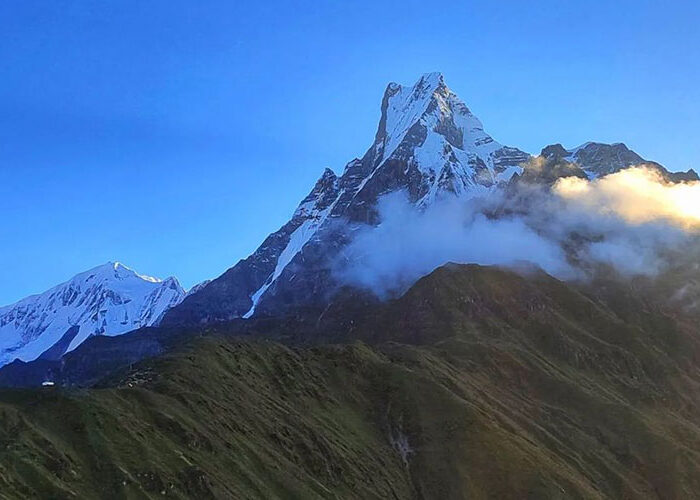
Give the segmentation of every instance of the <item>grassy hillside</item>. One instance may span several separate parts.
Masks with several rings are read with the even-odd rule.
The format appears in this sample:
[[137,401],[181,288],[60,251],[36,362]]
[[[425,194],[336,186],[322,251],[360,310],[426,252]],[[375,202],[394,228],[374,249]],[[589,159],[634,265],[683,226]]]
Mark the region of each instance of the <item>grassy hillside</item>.
[[[425,278],[399,300],[368,311],[344,326],[365,343],[294,348],[262,340],[244,340],[219,334],[197,338],[167,354],[140,363],[91,389],[8,390],[0,392],[0,497],[5,498],[509,498],[693,498],[700,492],[700,385],[697,330],[629,296],[607,303],[539,273],[525,278],[510,272],[474,266],[448,266]],[[332,307],[323,319],[338,328]]]

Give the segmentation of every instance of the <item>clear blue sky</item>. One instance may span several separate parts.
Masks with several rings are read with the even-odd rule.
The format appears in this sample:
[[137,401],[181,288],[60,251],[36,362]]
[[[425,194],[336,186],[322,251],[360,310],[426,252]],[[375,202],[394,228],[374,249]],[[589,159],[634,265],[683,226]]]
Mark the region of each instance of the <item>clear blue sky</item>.
[[571,147],[586,141],[624,142],[638,152],[675,170],[700,166],[700,6],[690,1],[413,2],[339,1],[260,2],[153,0],[146,1],[2,0],[0,8],[0,305],[39,292],[87,268],[116,259],[148,275],[179,277],[185,286],[216,276],[255,249],[265,236],[283,224],[326,166],[340,172],[347,161],[364,153],[374,137],[382,92],[389,81],[411,84],[424,72],[440,71],[498,141],[533,152],[554,141]]

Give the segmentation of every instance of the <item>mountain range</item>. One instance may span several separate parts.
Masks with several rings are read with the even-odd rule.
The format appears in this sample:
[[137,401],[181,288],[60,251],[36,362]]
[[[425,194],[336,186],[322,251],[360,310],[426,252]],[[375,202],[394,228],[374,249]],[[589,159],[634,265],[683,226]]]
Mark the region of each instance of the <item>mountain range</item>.
[[362,157],[349,161],[340,177],[327,168],[284,226],[266,238],[257,250],[215,279],[199,284],[186,294],[174,277],[163,281],[140,275],[118,263],[109,263],[84,273],[38,296],[29,297],[13,305],[0,308],[0,366],[15,359],[29,361],[40,357],[58,359],[92,335],[117,335],[146,326],[202,325],[257,315],[274,315],[303,306],[324,306],[340,285],[331,270],[359,224],[378,224],[377,202],[384,194],[400,191],[407,193],[410,203],[423,208],[448,195],[463,199],[487,195],[489,191],[511,184],[520,177],[542,184],[570,174],[595,179],[639,164],[653,167],[672,183],[700,179],[692,169],[685,173],[670,172],[658,163],[647,161],[621,143],[609,144],[590,142],[569,150],[558,144],[545,147],[540,154],[554,168],[545,180],[542,173],[524,172],[524,164],[533,157],[528,153],[499,143],[484,131],[482,123],[446,84],[442,73],[426,73],[412,87],[389,83],[382,98],[379,123],[373,143]]
[[[380,197],[397,190],[407,193],[410,202],[420,207],[428,206],[446,194],[462,198],[481,196],[514,180],[523,173],[523,166],[532,156],[516,148],[501,145],[485,132],[482,123],[446,85],[442,74],[432,73],[422,76],[416,84],[409,87],[390,82],[383,96],[380,119],[374,142],[363,156],[347,163],[340,177],[327,168],[310,193],[300,204],[289,222],[268,237],[254,253],[228,270],[199,293],[192,294],[163,318],[166,325],[210,323],[261,314],[273,314],[308,304],[322,305],[328,302],[328,291],[336,288],[331,268],[338,255],[351,239],[355,224],[374,224],[378,223],[377,204]],[[672,181],[699,180],[698,175],[692,170],[682,174],[672,173],[660,165],[646,160],[620,143],[611,145],[591,142],[568,152],[560,145],[544,147],[542,156],[552,162],[561,162],[591,179],[639,164],[651,164]],[[556,176],[572,175],[568,168]]]
[[[364,155],[349,162],[340,175],[327,168],[284,226],[266,238],[255,252],[218,276],[185,292],[175,278],[157,280],[110,261],[45,292],[0,309],[0,455],[0,498],[355,498],[442,499],[475,498],[695,498],[700,490],[700,250],[693,221],[674,219],[664,210],[659,217],[631,222],[605,204],[611,195],[629,195],[624,179],[687,197],[700,179],[694,171],[673,172],[620,144],[589,142],[570,150],[553,143],[535,155],[496,142],[438,73],[428,73],[413,86],[387,85],[374,141]],[[345,280],[338,269],[350,263],[370,273],[367,261],[353,261],[357,240],[388,224],[382,203],[399,193],[407,217],[398,219],[399,232],[419,235],[380,246],[375,238],[361,249],[372,256],[399,247],[388,259],[435,252],[420,240],[442,236],[496,255],[506,246],[515,257],[493,265],[439,258],[426,270],[389,294]],[[565,187],[576,196],[600,188],[602,195],[586,205],[568,205],[556,196]],[[564,275],[546,271],[543,256],[565,265]],[[642,190],[642,203],[653,208],[653,196]],[[467,242],[458,238],[464,226],[472,228]]]

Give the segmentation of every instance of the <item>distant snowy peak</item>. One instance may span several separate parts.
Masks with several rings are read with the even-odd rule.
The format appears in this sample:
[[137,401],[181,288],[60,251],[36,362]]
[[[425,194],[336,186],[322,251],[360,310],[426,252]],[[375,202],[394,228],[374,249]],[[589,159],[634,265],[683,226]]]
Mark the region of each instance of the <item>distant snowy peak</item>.
[[136,278],[151,283],[162,283],[161,279],[137,273],[137,272],[119,262],[110,262],[96,267],[87,271],[80,273],[70,280],[70,282],[92,281],[103,282],[108,282],[113,280],[120,281]]
[[[471,196],[502,182],[507,182],[513,174],[520,171],[519,164],[529,159],[530,155],[514,148],[504,147],[484,132],[482,123],[446,85],[441,73],[429,73],[422,76],[416,84],[410,87],[392,83],[388,85],[382,100],[380,120],[374,142],[363,158],[350,161],[340,178],[327,167],[307,197],[299,204],[291,220],[274,236],[281,244],[266,261],[272,257],[276,262],[265,280],[250,297],[252,305],[241,317],[249,319],[255,312],[259,301],[279,278],[287,267],[317,235],[327,220],[342,217],[350,221],[371,221],[378,196],[398,189],[407,191],[417,205],[427,205],[444,193]],[[264,243],[259,252],[269,253],[269,247]]]
[[[392,171],[391,162],[406,162],[406,175],[413,178],[413,191],[420,195],[415,201],[422,205],[432,202],[440,193],[451,192],[460,195],[472,195],[497,184],[508,181],[514,173],[520,172],[519,165],[530,158],[529,154],[512,147],[503,146],[486,133],[482,123],[447,85],[441,73],[429,73],[422,76],[416,84],[410,87],[392,83],[388,85],[382,101],[381,116],[374,143],[368,152],[372,169],[360,188],[364,188],[383,168]],[[352,162],[346,168],[346,172],[352,166]]]
[[67,281],[41,294],[28,297],[14,304],[0,308],[0,366],[18,358],[27,362],[40,356],[57,358],[76,347],[92,335],[118,335],[138,328],[157,324],[167,310],[180,302],[186,294],[175,278],[160,279],[140,274],[118,262],[110,262],[79,274]]

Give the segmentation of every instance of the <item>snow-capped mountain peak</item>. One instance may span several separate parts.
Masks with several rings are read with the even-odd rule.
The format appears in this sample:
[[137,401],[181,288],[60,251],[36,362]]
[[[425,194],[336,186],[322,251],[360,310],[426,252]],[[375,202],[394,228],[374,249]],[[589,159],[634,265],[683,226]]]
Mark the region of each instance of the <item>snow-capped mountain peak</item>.
[[450,92],[445,85],[443,76],[439,73],[429,73],[422,76],[416,84],[410,87],[391,82],[385,92],[382,104],[382,115],[376,136],[375,144],[383,159],[389,158],[413,126],[424,117],[432,101],[436,98],[439,91]]
[[482,123],[459,98],[455,93],[448,88],[441,73],[425,73],[414,86],[405,86],[395,83],[389,83],[382,102],[382,113],[374,145],[381,159],[389,159],[414,127],[428,127],[431,131],[443,136],[453,146],[461,149],[465,147],[464,138],[468,139],[467,147],[490,143],[494,141],[484,132]]
[[[121,279],[134,275],[146,281],[157,283],[162,282],[163,280],[153,277],[137,273],[137,272],[130,268],[119,262],[109,262],[101,267],[108,268],[110,267],[114,270],[116,278]],[[167,279],[175,279],[171,277]]]
[[414,169],[422,178],[420,205],[429,203],[441,192],[451,192],[459,194],[473,193],[510,179],[514,173],[522,171],[517,166],[528,159],[529,155],[517,149],[503,146],[485,132],[482,123],[453,91],[448,88],[441,73],[426,73],[412,86],[404,86],[394,83],[389,84],[382,100],[381,117],[373,145],[368,153],[373,167],[366,179],[359,187],[363,188],[386,164],[393,161],[407,162],[409,171]]
[[[362,158],[355,158],[346,165],[340,177],[329,169],[325,170],[307,197],[302,200],[288,223],[267,238],[255,252],[201,290],[187,297],[182,304],[168,313],[164,321],[169,324],[198,323],[250,317],[266,310],[265,302],[272,303],[273,296],[290,303],[303,297],[311,300],[323,296],[330,278],[326,268],[343,248],[342,227],[358,223],[377,223],[376,201],[383,195],[395,191],[404,191],[415,205],[426,206],[441,196],[450,194],[469,197],[510,180],[514,173],[522,171],[520,164],[531,157],[528,153],[500,144],[485,132],[481,122],[446,84],[441,73],[426,73],[412,87],[390,82],[382,98],[380,119],[374,141]],[[286,293],[292,288],[309,292]]]
[[58,357],[80,345],[84,340],[93,335],[118,335],[142,327],[157,324],[166,311],[181,301],[186,294],[175,277],[164,280],[140,274],[119,262],[109,262],[79,274],[41,294],[30,296],[14,304],[0,308],[0,365],[5,364],[16,358],[26,361],[42,356]]

